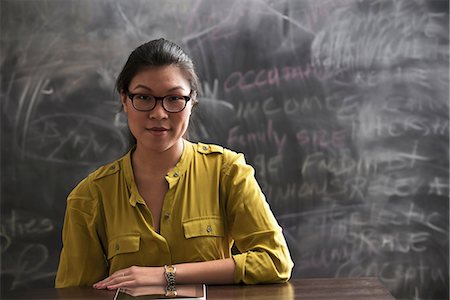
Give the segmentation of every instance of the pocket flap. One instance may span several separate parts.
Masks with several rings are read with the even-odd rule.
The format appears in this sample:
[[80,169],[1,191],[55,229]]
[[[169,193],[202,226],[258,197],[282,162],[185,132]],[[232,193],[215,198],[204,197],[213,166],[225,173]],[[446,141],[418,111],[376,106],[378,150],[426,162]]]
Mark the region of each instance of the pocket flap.
[[140,244],[140,234],[138,233],[131,233],[133,234],[128,234],[119,236],[114,238],[109,242],[108,247],[108,259],[118,254],[136,252],[139,250]]
[[222,218],[218,217],[204,217],[206,218],[188,220],[183,223],[184,234],[186,238],[190,239],[189,238],[201,236],[213,236],[220,237],[224,236],[224,227],[223,223]]

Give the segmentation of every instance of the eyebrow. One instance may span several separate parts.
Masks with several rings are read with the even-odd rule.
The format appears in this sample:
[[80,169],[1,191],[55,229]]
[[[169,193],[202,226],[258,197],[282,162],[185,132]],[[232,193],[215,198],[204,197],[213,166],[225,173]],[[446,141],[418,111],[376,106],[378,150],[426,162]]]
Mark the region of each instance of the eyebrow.
[[[177,86],[173,87],[166,91],[169,93],[169,92],[173,92],[179,90],[184,90],[182,91],[186,90],[181,86]],[[153,90],[149,87],[144,85],[138,84],[138,85],[133,88],[133,89],[142,88],[148,90],[149,92],[153,92]]]

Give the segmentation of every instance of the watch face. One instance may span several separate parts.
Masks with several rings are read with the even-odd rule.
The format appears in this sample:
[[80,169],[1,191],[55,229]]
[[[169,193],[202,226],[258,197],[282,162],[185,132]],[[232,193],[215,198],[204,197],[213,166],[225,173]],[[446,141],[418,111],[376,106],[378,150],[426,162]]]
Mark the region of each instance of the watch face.
[[165,272],[168,273],[175,273],[176,271],[176,267],[171,265],[169,266],[165,265],[164,268],[165,268]]
[[168,266],[167,268],[167,272],[175,272],[175,267],[173,266]]

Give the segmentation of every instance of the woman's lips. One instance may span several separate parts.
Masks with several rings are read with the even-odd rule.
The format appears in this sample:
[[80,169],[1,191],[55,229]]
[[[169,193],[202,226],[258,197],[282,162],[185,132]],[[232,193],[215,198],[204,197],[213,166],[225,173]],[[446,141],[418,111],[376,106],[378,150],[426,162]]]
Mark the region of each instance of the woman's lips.
[[166,133],[168,130],[167,128],[161,127],[153,127],[146,130],[150,131],[149,132],[155,135],[159,135],[158,136],[166,134]]
[[148,130],[150,130],[161,131],[165,131],[169,129],[162,127],[153,127]]

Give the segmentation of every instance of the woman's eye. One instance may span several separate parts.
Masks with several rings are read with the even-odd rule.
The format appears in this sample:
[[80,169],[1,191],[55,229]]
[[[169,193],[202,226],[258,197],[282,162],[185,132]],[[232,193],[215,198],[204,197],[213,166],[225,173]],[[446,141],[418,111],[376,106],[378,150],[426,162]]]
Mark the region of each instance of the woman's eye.
[[182,96],[178,96],[174,95],[172,96],[168,96],[167,98],[171,101],[175,101],[183,99],[183,98]]
[[141,100],[147,101],[151,99],[151,96],[145,95],[139,95],[139,94],[135,96],[136,99]]

